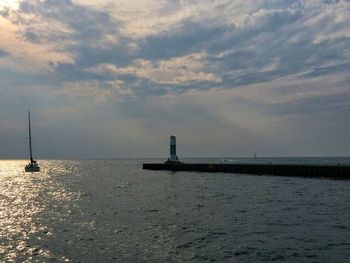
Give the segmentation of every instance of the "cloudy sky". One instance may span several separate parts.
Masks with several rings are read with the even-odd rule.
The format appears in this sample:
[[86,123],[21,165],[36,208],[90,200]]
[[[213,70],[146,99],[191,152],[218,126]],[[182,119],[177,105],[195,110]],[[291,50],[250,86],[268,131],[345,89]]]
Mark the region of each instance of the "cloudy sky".
[[256,153],[261,156],[350,156],[350,0],[214,0],[0,0],[0,158],[25,158],[27,154],[27,110],[31,109],[36,157],[42,158],[167,157],[169,134],[176,134],[178,143],[178,155],[183,156],[252,156]]

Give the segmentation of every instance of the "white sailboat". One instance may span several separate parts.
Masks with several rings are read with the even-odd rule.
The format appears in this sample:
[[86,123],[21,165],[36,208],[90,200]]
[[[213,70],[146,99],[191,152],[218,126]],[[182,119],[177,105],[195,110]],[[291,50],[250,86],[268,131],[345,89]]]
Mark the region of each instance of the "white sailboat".
[[30,158],[30,163],[25,166],[25,171],[28,172],[39,172],[40,170],[40,168],[36,161],[33,159],[32,150],[32,145],[31,128],[30,115],[30,111],[28,111],[29,130],[29,140]]

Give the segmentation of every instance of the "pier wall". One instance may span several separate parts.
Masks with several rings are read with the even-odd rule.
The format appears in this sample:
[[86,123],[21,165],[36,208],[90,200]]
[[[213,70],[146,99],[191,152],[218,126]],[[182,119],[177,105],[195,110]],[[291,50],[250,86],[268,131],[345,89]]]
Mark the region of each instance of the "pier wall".
[[221,164],[199,163],[143,163],[143,169],[152,170],[186,171],[206,172],[215,173],[231,173],[242,174],[263,175],[267,175],[307,177],[314,177],[340,179],[350,179],[350,166],[340,165],[316,165],[272,164]]

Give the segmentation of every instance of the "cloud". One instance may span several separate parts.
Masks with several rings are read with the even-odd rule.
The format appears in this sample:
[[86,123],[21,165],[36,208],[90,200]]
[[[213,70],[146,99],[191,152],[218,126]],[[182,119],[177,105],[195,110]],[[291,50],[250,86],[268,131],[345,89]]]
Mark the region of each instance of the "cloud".
[[103,103],[111,99],[117,99],[121,97],[129,97],[133,95],[132,91],[124,86],[124,82],[120,80],[106,81],[98,82],[100,81],[92,80],[91,81],[69,82],[65,83],[63,88],[56,91],[55,94],[67,97],[76,100],[80,100],[86,98],[91,100],[92,99],[97,101]]
[[[229,1],[224,0],[213,3],[209,1],[174,2],[162,1],[156,4],[151,1],[117,1],[113,3],[106,1],[66,1],[62,2],[48,1],[40,4],[34,1],[24,2],[20,5],[22,16],[17,12],[16,20],[28,25],[23,30],[23,36],[32,44],[38,44],[42,49],[46,46],[63,57],[60,59],[55,57],[39,63],[59,68],[61,64],[76,63],[76,69],[88,68],[93,69],[114,65],[114,72],[121,74],[131,74],[137,77],[146,79],[158,84],[169,85],[190,82],[202,82],[203,89],[208,89],[208,82],[213,82],[212,87],[228,87],[269,81],[274,78],[297,73],[313,66],[324,66],[337,58],[343,57],[342,64],[349,55],[349,51],[346,47],[348,21],[346,16],[350,4],[344,1],[330,2],[314,1],[308,4],[301,2],[273,2],[257,1],[253,2]],[[330,36],[330,32],[318,27],[319,22],[328,25],[333,34],[326,42],[325,37]],[[78,70],[75,75],[77,79],[88,77],[85,70]],[[194,69],[193,65],[198,63],[204,64],[203,70]],[[185,67],[173,67],[181,62]],[[203,54],[200,59],[192,54]],[[306,35],[304,28],[309,30]],[[336,39],[342,39],[341,44]]]
[[205,53],[201,52],[202,53],[197,53],[186,56],[173,58],[168,60],[152,61],[141,59],[136,60],[130,65],[126,67],[121,67],[121,68],[111,64],[101,64],[96,67],[88,69],[88,71],[100,74],[105,74],[105,73],[122,75],[129,74],[137,76],[137,77],[147,79],[155,83],[162,84],[168,84],[179,85],[190,82],[204,82],[208,81],[213,82],[219,81],[219,78],[212,73],[201,71],[204,66]]
[[[43,20],[29,16],[26,16],[18,18],[17,15],[22,16],[12,11],[8,17],[0,16],[0,49],[7,53],[9,55],[0,59],[0,67],[14,69],[20,71],[31,71],[36,72],[44,70],[45,71],[51,70],[54,65],[58,63],[74,63],[74,58],[71,54],[62,50],[62,43],[57,43],[55,38],[50,40],[49,37],[52,34],[57,34],[58,31],[62,29],[61,34],[65,35],[69,33],[69,29],[63,28],[59,22]],[[37,28],[37,32],[40,32],[40,41],[34,41],[34,37],[30,38],[23,33],[30,29],[31,27],[35,27],[39,25],[44,29]],[[47,31],[49,27],[51,31]]]
[[[48,123],[50,136],[41,135],[46,141],[55,140],[58,148],[78,157],[82,146],[88,140],[92,148],[108,156],[116,155],[121,144],[125,154],[147,153],[150,146],[156,156],[166,154],[161,146],[153,147],[161,139],[167,142],[169,133],[175,132],[185,142],[184,151],[191,155],[206,152],[214,155],[239,153],[250,155],[254,152],[287,153],[306,153],[308,140],[321,152],[331,148],[333,153],[346,151],[340,141],[346,141],[345,131],[350,125],[345,113],[348,109],[350,56],[350,2],[343,0],[282,1],[196,0],[188,1],[110,0],[53,0],[41,1],[27,0],[0,7],[0,112],[17,119],[5,118],[7,133],[12,128],[19,133],[19,125],[24,108],[31,108],[39,114],[40,124]],[[59,148],[65,138],[71,136],[70,144]],[[47,154],[53,154],[49,147],[43,147]],[[327,133],[335,134],[333,139],[327,139]],[[329,123],[335,127],[333,133]]]
[[2,50],[0,50],[0,57],[3,57],[8,55],[8,53]]

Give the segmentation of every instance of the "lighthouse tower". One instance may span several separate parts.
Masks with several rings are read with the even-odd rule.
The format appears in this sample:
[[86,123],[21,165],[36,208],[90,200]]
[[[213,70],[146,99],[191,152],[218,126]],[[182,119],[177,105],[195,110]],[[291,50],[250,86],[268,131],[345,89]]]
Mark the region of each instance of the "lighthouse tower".
[[176,137],[173,135],[171,135],[170,138],[170,159],[169,157],[166,163],[179,163],[180,161],[178,160],[178,156],[176,154]]

